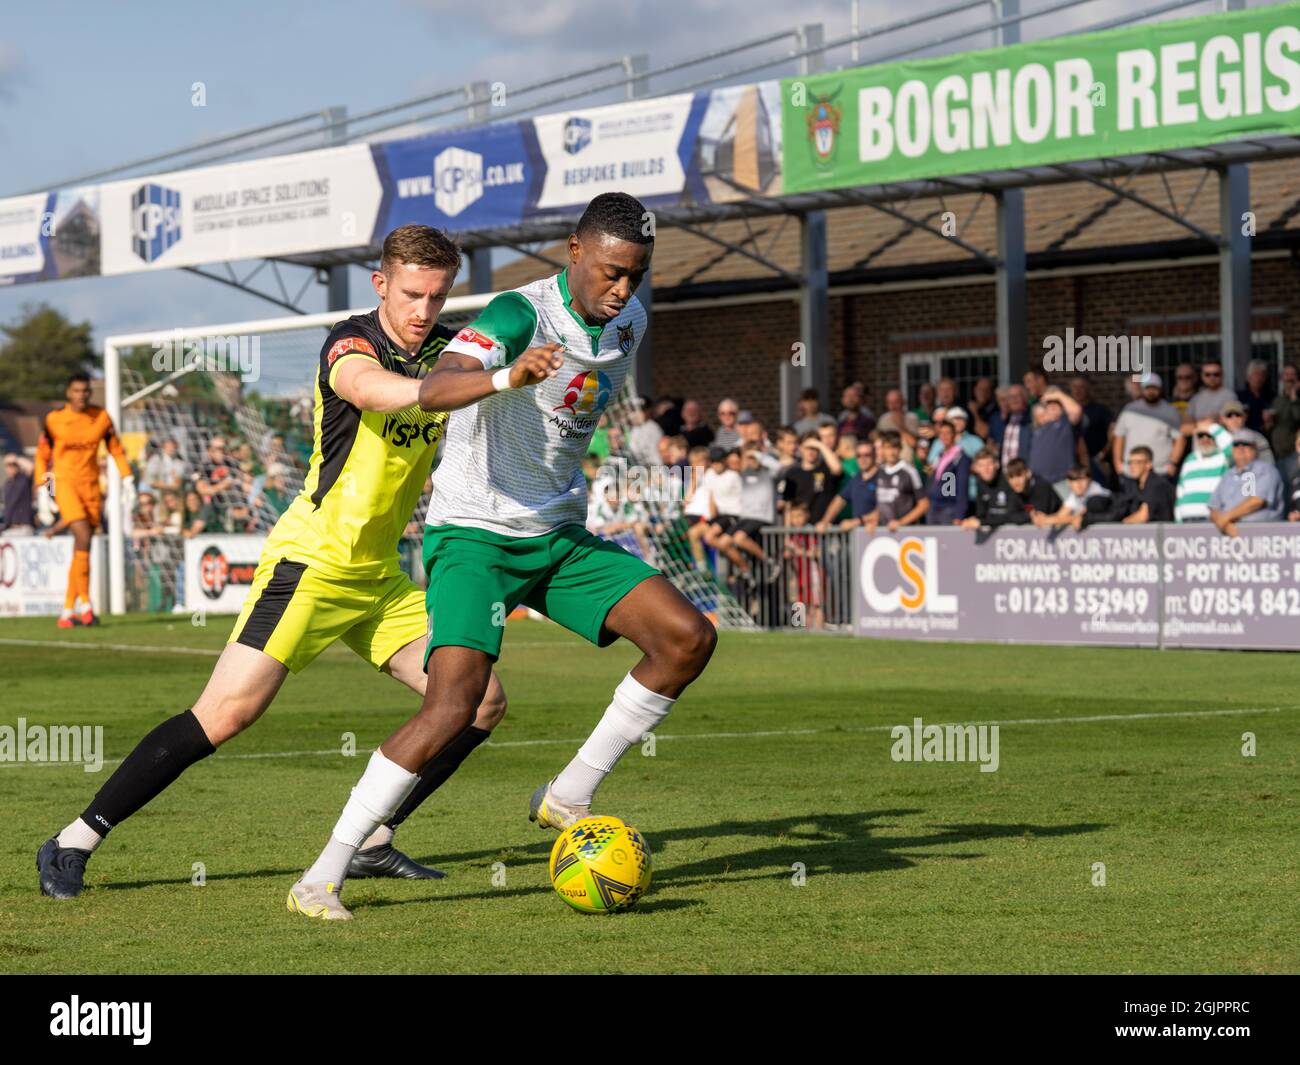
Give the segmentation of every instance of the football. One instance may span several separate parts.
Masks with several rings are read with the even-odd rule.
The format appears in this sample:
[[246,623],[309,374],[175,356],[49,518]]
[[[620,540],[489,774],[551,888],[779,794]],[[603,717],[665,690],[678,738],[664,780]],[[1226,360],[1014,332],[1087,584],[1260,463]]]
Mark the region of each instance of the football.
[[592,816],[576,822],[558,837],[550,854],[549,871],[553,887],[564,901],[580,912],[598,914],[627,910],[636,904],[650,886],[652,861],[649,846],[637,830],[613,816]]

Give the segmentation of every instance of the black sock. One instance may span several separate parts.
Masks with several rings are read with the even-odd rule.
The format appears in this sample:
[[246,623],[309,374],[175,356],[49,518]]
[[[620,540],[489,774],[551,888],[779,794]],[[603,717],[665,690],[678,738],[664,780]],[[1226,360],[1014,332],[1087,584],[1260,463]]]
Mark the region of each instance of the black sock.
[[81,817],[84,822],[102,835],[140,809],[169,786],[186,768],[216,751],[191,709],[166,720],[144,737],[100,789]]
[[490,731],[481,729],[471,725],[424,766],[415,787],[393,816],[385,824],[391,829],[395,829],[426,799],[452,775],[468,755],[490,735]]

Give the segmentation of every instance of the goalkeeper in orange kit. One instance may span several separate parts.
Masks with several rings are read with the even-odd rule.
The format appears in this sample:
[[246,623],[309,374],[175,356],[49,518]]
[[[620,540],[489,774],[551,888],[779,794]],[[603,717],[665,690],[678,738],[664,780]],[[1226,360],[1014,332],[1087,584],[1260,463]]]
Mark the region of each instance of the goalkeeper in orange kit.
[[64,607],[57,624],[61,628],[72,628],[75,624],[92,625],[97,623],[90,601],[90,548],[92,535],[100,525],[102,506],[98,459],[99,445],[103,441],[116,462],[128,492],[133,484],[131,469],[107,411],[90,404],[91,384],[89,376],[81,372],[69,378],[66,391],[67,404],[45,416],[36,456],[35,483],[38,490],[52,481],[53,496],[60,513],[59,522],[47,536],[68,527],[74,539],[74,552],[69,571]]

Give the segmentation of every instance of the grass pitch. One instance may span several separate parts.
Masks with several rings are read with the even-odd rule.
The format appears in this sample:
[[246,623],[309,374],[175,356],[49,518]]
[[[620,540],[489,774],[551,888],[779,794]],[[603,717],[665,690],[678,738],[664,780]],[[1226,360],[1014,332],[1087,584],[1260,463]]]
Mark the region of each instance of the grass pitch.
[[[286,890],[319,850],[370,750],[416,707],[413,695],[337,646],[287,684],[265,717],[116,831],[88,866],[88,892],[71,902],[40,897],[33,860],[38,844],[79,813],[112,766],[97,775],[66,765],[0,764],[0,970],[19,973],[862,972],[1294,972],[1300,969],[1297,659],[1286,655],[914,644],[779,634],[723,634],[713,663],[663,726],[652,757],[634,748],[600,791],[596,807],[638,826],[654,848],[654,884],[637,910],[609,918],[579,916],[551,892],[545,869],[552,836],[526,821],[528,794],[569,760],[637,653],[624,643],[601,652],[544,623],[510,623],[500,667],[511,710],[493,738],[398,833],[400,847],[450,873],[442,882],[356,881],[343,893],[357,920],[343,925],[309,921],[285,911]],[[184,617],[115,619],[97,629],[59,633],[48,619],[0,621],[0,724],[103,725],[106,757],[120,760],[146,731],[196,698],[229,628],[220,620],[196,629]],[[893,762],[889,727],[924,722],[1001,721],[999,771],[981,774],[975,764]],[[341,756],[344,733],[355,733],[358,757]],[[1244,732],[1256,735],[1256,755],[1242,755]]]

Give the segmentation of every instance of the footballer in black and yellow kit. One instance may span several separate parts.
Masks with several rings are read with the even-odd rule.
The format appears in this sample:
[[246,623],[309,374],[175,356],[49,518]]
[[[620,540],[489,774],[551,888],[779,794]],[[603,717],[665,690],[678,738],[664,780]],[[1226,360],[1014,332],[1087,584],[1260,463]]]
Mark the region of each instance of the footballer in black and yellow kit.
[[359,409],[336,394],[332,383],[350,360],[371,359],[388,371],[418,378],[434,363],[454,332],[436,324],[417,355],[402,352],[385,334],[375,311],[339,322],[324,343],[316,376],[314,400],[314,447],[304,487],[274,527],[267,540],[251,588],[229,640],[261,650],[296,673],[339,638],[378,670],[398,650],[427,633],[424,595],[398,568],[398,544],[425,485],[448,414],[413,408],[388,414]]
[[[86,861],[112,830],[166,790],[187,769],[260,719],[290,673],[299,671],[335,640],[341,640],[368,662],[423,697],[428,684],[422,661],[428,628],[423,593],[399,569],[398,546],[426,482],[448,415],[419,407],[420,387],[453,333],[436,323],[462,263],[461,251],[443,232],[412,224],[390,232],[371,282],[380,302],[375,310],[337,323],[323,345],[314,381],[314,449],[304,486],[269,535],[243,610],[204,688],[190,708],[167,718],[147,734],[104,782],[84,812],[38,848],[37,863],[41,892],[62,900],[82,894]],[[392,846],[393,832],[483,741],[505,713],[505,696],[496,677],[471,726],[412,778],[401,805],[359,845],[348,875],[425,879],[443,875],[411,860]],[[299,896],[290,907],[314,917],[329,909],[323,902]],[[345,705],[358,704],[350,690]]]

